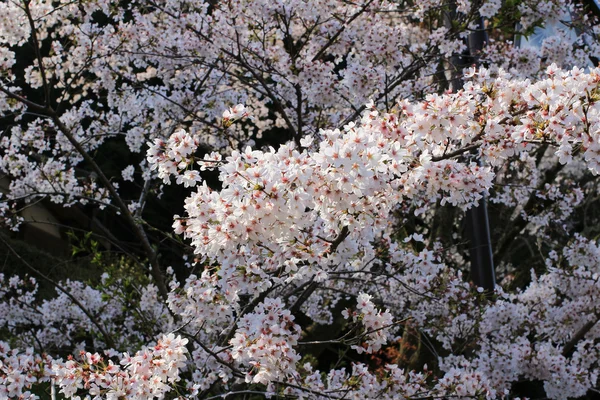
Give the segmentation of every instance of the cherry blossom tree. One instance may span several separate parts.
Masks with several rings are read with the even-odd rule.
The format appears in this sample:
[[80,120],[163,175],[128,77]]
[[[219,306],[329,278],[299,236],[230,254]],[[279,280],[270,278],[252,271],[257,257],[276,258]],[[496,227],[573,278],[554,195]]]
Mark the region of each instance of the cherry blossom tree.
[[[172,1],[72,1],[12,0],[0,3],[0,113],[3,127],[0,168],[7,183],[0,199],[3,226],[16,231],[27,224],[21,211],[38,203],[103,215],[126,227],[130,244],[111,233],[95,231],[94,254],[114,252],[117,256],[96,259],[104,271],[89,283],[51,275],[46,265],[33,265],[1,235],[0,239],[23,273],[0,276],[0,398],[195,399],[270,397],[311,399],[424,398],[516,399],[522,396],[554,399],[580,398],[598,391],[600,352],[598,198],[600,163],[600,82],[598,29],[588,5],[557,0],[420,2],[398,0]],[[489,201],[494,257],[499,284],[491,291],[480,287],[469,277],[470,249],[461,227],[465,211],[477,206],[485,196]],[[535,46],[513,45],[514,36],[534,41],[541,26],[555,28]],[[166,211],[173,226],[165,231],[155,215]],[[127,156],[108,161],[114,148]],[[474,46],[475,36],[484,31],[488,38]],[[182,192],[181,205],[168,202]]]

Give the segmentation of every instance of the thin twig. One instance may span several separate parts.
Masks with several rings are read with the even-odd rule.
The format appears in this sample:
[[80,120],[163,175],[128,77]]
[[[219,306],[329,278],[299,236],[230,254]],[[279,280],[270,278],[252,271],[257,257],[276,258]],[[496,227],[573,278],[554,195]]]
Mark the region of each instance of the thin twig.
[[78,299],[73,296],[69,291],[60,285],[60,284],[37,269],[24,259],[21,256],[0,234],[0,239],[13,255],[28,268],[40,277],[51,284],[66,295],[89,319],[98,329],[104,338],[106,345],[110,348],[115,348],[115,343],[112,337],[97,320]]

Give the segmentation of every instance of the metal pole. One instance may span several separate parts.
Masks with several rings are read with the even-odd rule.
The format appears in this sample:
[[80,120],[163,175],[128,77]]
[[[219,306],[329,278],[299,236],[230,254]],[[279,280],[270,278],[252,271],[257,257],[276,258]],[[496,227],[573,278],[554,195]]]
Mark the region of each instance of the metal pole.
[[[471,278],[474,284],[482,288],[488,293],[492,293],[496,284],[489,221],[487,207],[487,201],[484,194],[477,207],[473,207],[466,212],[465,225],[466,232],[470,243],[471,273]],[[469,61],[473,64],[479,65],[478,53],[483,47],[488,40],[487,33],[484,28],[484,19],[480,17],[477,30],[469,35],[468,40]]]
[[[495,286],[495,272],[493,260],[493,253],[491,245],[489,222],[485,195],[477,206],[467,210],[465,220],[465,231],[470,244],[469,250],[471,261],[470,273],[472,282],[477,286],[483,288],[488,294],[492,293]],[[479,65],[479,58],[478,54],[483,48],[488,39],[484,24],[483,18],[479,17],[477,29],[467,37],[467,51],[462,54],[454,54],[451,59],[451,76],[449,80],[451,91],[456,92],[463,87],[462,69],[470,65]],[[452,28],[452,21],[456,16],[455,8],[445,15],[445,23],[448,28]]]
[[474,284],[482,288],[487,292],[491,293],[495,286],[495,273],[490,235],[489,221],[487,207],[487,202],[485,196],[480,201],[478,206],[467,210],[465,220],[466,230],[467,236],[470,242],[471,274],[471,278]]

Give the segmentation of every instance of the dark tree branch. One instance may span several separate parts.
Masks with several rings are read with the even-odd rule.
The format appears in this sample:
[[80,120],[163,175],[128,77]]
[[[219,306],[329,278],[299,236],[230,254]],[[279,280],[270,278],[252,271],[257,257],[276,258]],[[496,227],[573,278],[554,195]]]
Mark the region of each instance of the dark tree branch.
[[64,124],[51,108],[48,111],[49,116],[57,127],[81,155],[90,165],[100,180],[107,189],[116,203],[125,219],[132,228],[140,241],[143,248],[149,260],[151,267],[150,272],[155,281],[161,295],[166,300],[169,292],[163,277],[155,250],[153,249],[145,232],[139,223],[137,223],[127,206],[101,168],[82,146],[75,138],[68,127]]
[[580,330],[575,333],[569,342],[567,342],[563,348],[562,354],[565,358],[571,356],[577,344],[596,324],[600,320],[597,315],[596,318],[586,323]]
[[37,35],[37,31],[35,25],[29,6],[31,0],[23,0],[24,10],[26,14],[31,31],[32,40],[33,40],[34,49],[37,61],[38,62],[43,85],[45,100],[45,105],[50,106],[50,101],[51,88],[47,81],[46,73],[41,54],[41,47]]
[[[319,283],[314,281],[314,276],[308,286],[298,298],[289,310],[293,314],[298,312],[300,308],[318,287]],[[344,226],[338,236],[332,241],[330,246],[327,253],[334,253],[342,242],[349,236],[350,232],[348,226]]]
[[45,280],[67,296],[89,319],[98,329],[103,337],[106,344],[109,348],[114,348],[115,344],[114,340],[110,334],[106,331],[102,325],[78,299],[73,296],[70,292],[58,283],[34,267],[25,260],[21,256],[4,238],[1,234],[0,239],[12,254],[29,269],[41,278]]
[[43,107],[26,99],[21,96],[16,94],[1,86],[0,90],[8,96],[32,108],[37,112],[52,120],[57,129],[63,134],[77,151],[92,168],[102,183],[110,193],[121,213],[140,241],[142,246],[151,266],[150,272],[162,297],[167,299],[169,291],[162,275],[157,255],[151,245],[145,232],[139,223],[137,223],[127,206],[101,168],[77,140],[73,135],[70,130],[62,121],[54,109],[50,106]]

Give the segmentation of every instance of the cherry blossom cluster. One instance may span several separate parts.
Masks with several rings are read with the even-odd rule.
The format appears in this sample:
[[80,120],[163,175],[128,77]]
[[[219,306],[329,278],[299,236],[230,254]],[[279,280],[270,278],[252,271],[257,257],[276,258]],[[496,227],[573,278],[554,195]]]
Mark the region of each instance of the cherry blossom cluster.
[[[596,289],[598,244],[576,235],[574,242],[563,250],[563,256],[552,252],[547,262],[550,272],[539,278],[534,276],[533,281],[523,292],[509,295],[504,293],[498,288],[496,292],[497,299],[482,306],[481,294],[469,287],[457,272],[440,262],[440,256],[433,252],[429,252],[430,262],[425,264],[435,268],[435,274],[428,267],[424,271],[404,269],[400,275],[405,281],[394,286],[395,279],[381,274],[378,281],[366,278],[366,272],[355,272],[353,276],[376,289],[392,310],[404,310],[397,314],[411,316],[410,323],[416,324],[424,335],[434,337],[452,354],[439,358],[440,366],[446,375],[437,382],[436,390],[463,396],[479,394],[491,399],[501,393],[509,393],[512,382],[524,378],[543,381],[547,396],[554,399],[584,395],[588,389],[596,384],[598,371],[594,364],[598,354],[594,344],[598,333],[594,298]],[[427,258],[426,253],[417,255],[410,251],[396,249],[389,268],[402,269]],[[467,344],[473,347],[475,354],[469,357],[456,355]]]
[[107,398],[111,399],[126,398],[153,399],[157,398],[162,399],[171,390],[173,385],[180,381],[180,371],[185,365],[187,349],[185,346],[189,340],[170,334],[161,337],[153,347],[142,349],[132,356],[125,353],[117,365],[111,359],[105,360],[101,355],[82,352],[80,362],[75,358],[71,358],[63,363],[55,363],[52,368],[52,380],[60,387],[60,391],[68,398],[75,398],[80,389],[84,389],[93,399]]
[[[532,282],[523,292],[509,295],[500,293],[500,298],[486,308],[479,330],[480,344],[479,355],[469,361],[461,356],[449,356],[444,359],[445,368],[453,365],[457,367],[468,364],[487,377],[498,391],[508,390],[511,382],[520,377],[543,380],[546,393],[549,398],[558,399],[568,396],[583,396],[589,388],[595,386],[599,370],[593,364],[599,355],[594,343],[598,336],[598,329],[595,325],[598,319],[593,300],[597,287],[595,280],[597,265],[593,260],[598,257],[598,244],[576,235],[572,244],[564,249],[562,257],[553,252],[547,260],[549,273],[539,277],[534,276]],[[576,335],[582,335],[581,339],[575,340]]]
[[171,174],[177,176],[176,181],[177,184],[182,184],[186,187],[194,187],[201,179],[199,171],[187,168],[194,163],[194,154],[200,142],[193,136],[183,130],[178,130],[170,136],[166,143],[161,139],[155,139],[153,144],[148,148],[147,157],[149,164],[152,169],[157,169],[158,176],[165,183],[170,183]]
[[234,106],[223,112],[223,123],[225,127],[229,126],[235,122],[244,118],[248,116],[249,112],[245,109],[247,108],[242,104],[237,104],[239,105]]
[[431,377],[431,372],[426,369],[422,372],[406,371],[393,364],[387,364],[379,374],[375,374],[364,364],[355,362],[349,372],[345,369],[331,370],[324,379],[320,371],[313,371],[310,365],[304,365],[309,375],[305,379],[305,383],[311,391],[309,396],[301,390],[288,388],[282,393],[317,399],[329,399],[337,393],[344,393],[344,398],[352,399],[377,398],[386,399],[430,397],[444,397],[496,399],[497,393],[482,377],[480,373],[472,370],[450,370],[432,386],[427,382]]
[[248,313],[240,319],[235,335],[231,340],[231,357],[238,363],[249,366],[245,378],[246,382],[262,383],[266,384],[274,380],[296,375],[296,363],[301,359],[294,348],[300,336],[301,331],[300,326],[294,323],[294,316],[285,308],[280,298],[268,298],[263,302],[259,303],[252,313]]
[[230,346],[225,347],[213,345],[208,349],[198,345],[191,354],[189,368],[191,371],[191,379],[186,380],[186,388],[189,390],[191,398],[204,391],[208,391],[214,386],[222,383],[226,385],[235,381],[235,377],[243,376],[245,382],[245,376],[240,373],[236,375],[236,371],[235,364],[230,351]]
[[[219,167],[223,189],[217,193],[205,185],[200,187],[186,202],[187,219],[177,219],[176,229],[191,239],[198,252],[220,263],[219,275],[226,285],[232,285],[230,277],[239,274],[238,265],[244,265],[247,273],[256,275],[258,287],[249,290],[265,290],[264,271],[275,271],[284,264],[289,275],[304,279],[320,272],[312,264],[326,266],[342,254],[351,257],[356,249],[369,246],[374,237],[373,233],[387,225],[387,217],[394,206],[404,199],[423,205],[439,200],[464,207],[475,205],[492,185],[494,175],[490,167],[461,163],[447,156],[468,145],[478,149],[484,160],[494,164],[529,148],[526,143],[541,139],[557,144],[560,163],[568,162],[563,153],[571,154],[573,146],[581,141],[588,167],[597,173],[590,123],[577,116],[584,109],[589,118],[596,106],[594,97],[577,97],[576,93],[591,93],[597,86],[597,70],[585,75],[581,71],[563,72],[550,67],[548,79],[532,84],[527,81],[514,81],[502,74],[492,77],[484,69],[460,93],[440,96],[430,95],[425,102],[417,104],[402,102],[400,116],[390,114],[380,115],[368,105],[360,125],[350,124],[343,130],[321,131],[322,140],[315,151],[298,151],[292,143],[266,152],[248,149],[243,152],[234,151]],[[334,256],[327,252],[346,226],[353,243],[343,242]],[[549,98],[548,87],[562,88],[553,99]],[[307,261],[300,267],[295,259]],[[550,102],[563,105],[552,108]],[[506,104],[518,104],[507,109]],[[231,248],[239,249],[234,255]]]
[[204,337],[209,338],[213,335],[222,333],[219,331],[232,320],[233,312],[231,305],[223,294],[219,289],[218,280],[217,276],[206,270],[200,276],[190,275],[186,280],[184,285],[180,287],[177,281],[174,279],[171,283],[172,290],[167,303],[170,309],[184,321],[191,328],[195,328],[202,331]]
[[[235,151],[219,167],[223,189],[217,193],[204,184],[186,202],[187,219],[176,219],[175,228],[189,238],[199,253],[220,263],[221,267],[218,272],[223,286],[229,293],[262,291],[268,288],[265,272],[278,270],[281,265],[285,266],[284,273],[292,279],[326,278],[328,266],[353,255],[362,247],[369,248],[376,232],[386,226],[388,213],[403,197],[408,199],[418,196],[435,198],[440,194],[443,201],[467,207],[475,203],[491,184],[491,170],[473,164],[465,165],[449,159],[436,164],[426,152],[416,160],[404,147],[412,139],[392,136],[387,121],[377,122],[378,113],[372,109],[364,113],[362,125],[349,124],[343,132],[339,130],[322,132],[324,139],[315,152],[298,151],[292,143],[266,152],[247,149],[243,153]],[[340,241],[335,252],[330,251],[337,238],[349,234],[352,240]],[[239,248],[233,254],[231,248]]]
[[[173,323],[167,311],[167,306],[161,302],[155,286],[151,284],[140,288],[140,298],[135,302],[125,303],[123,299],[125,295],[120,288],[121,283],[118,278],[109,284],[94,287],[79,281],[60,282],[55,298],[40,300],[37,295],[39,285],[34,278],[22,279],[17,276],[7,277],[0,273],[0,324],[16,336],[18,343],[24,344],[33,341],[40,347],[58,349],[81,348],[81,332],[96,332],[93,336],[93,348],[111,347],[127,349],[130,343],[147,340],[160,332],[169,330]],[[139,328],[139,317],[156,322],[149,332]]]
[[[523,163],[532,161],[525,156],[538,139],[557,146],[556,163],[586,162],[592,173],[598,172],[593,149],[594,121],[598,72],[562,71],[551,67],[548,78],[536,83],[509,79],[500,70],[495,76],[484,70],[477,71],[461,93],[428,96],[422,103],[400,102],[397,112],[379,114],[370,103],[359,122],[349,124],[342,130],[321,131],[318,138],[303,138],[300,151],[293,142],[267,151],[252,150],[236,151],[217,164],[224,187],[218,192],[203,184],[186,202],[187,217],[178,219],[176,228],[190,238],[198,254],[216,263],[197,276],[189,277],[181,288],[174,282],[168,305],[185,326],[201,331],[197,337],[210,346],[193,351],[194,360],[204,360],[205,366],[193,369],[195,379],[222,384],[241,378],[236,371],[241,365],[245,381],[282,386],[289,378],[300,379],[298,370],[300,329],[280,298],[269,296],[244,313],[245,300],[270,290],[297,302],[302,298],[285,291],[314,282],[358,297],[357,318],[366,327],[367,352],[376,353],[386,342],[392,313],[377,311],[366,292],[340,278],[346,275],[382,292],[385,306],[436,340],[451,353],[466,342],[478,343],[480,357],[447,356],[439,360],[445,375],[427,390],[452,390],[464,396],[482,394],[491,398],[508,387],[520,374],[546,382],[548,396],[559,398],[566,393],[578,393],[595,384],[595,372],[578,354],[591,343],[583,340],[570,349],[569,340],[590,321],[570,321],[560,313],[581,306],[581,313],[591,313],[588,303],[579,303],[571,280],[579,278],[557,270],[539,277],[522,293],[508,295],[498,292],[499,299],[482,309],[479,296],[462,278],[461,273],[443,264],[439,249],[410,251],[411,243],[425,240],[414,234],[403,245],[390,238],[390,215],[402,202],[414,202],[418,208],[440,199],[469,208],[493,185],[495,167],[501,159],[523,154]],[[21,289],[34,283],[13,279],[4,285],[6,321],[38,326],[34,334],[46,345],[60,346],[59,332],[99,329],[85,312],[65,293],[30,310],[14,304],[34,304],[35,287]],[[64,287],[94,315],[107,315],[97,320],[110,335],[118,329],[112,321],[129,321],[120,314],[121,306],[102,299],[102,291],[74,282],[66,282]],[[570,265],[583,264],[582,278],[595,260],[573,258],[580,252],[595,254],[595,246],[579,244],[564,251]],[[454,157],[466,148],[476,149],[490,166],[458,162]],[[543,186],[547,199],[567,198],[564,213],[573,200],[559,194],[558,186]],[[152,312],[161,313],[157,293],[149,288],[145,300]],[[380,245],[387,249],[388,261],[384,266],[371,261]],[[534,341],[521,334],[527,317],[527,332],[555,339]],[[185,385],[192,390],[206,390],[206,385],[191,381]],[[357,378],[342,378],[341,387],[351,388]],[[63,385],[66,391],[77,387],[80,377]],[[218,343],[223,332],[231,332],[229,343]],[[539,309],[540,295],[550,309]],[[100,338],[96,346],[105,346],[109,337]],[[233,328],[234,313],[243,313]],[[82,367],[74,362],[68,366],[75,371]],[[357,377],[373,379],[367,374],[356,372]],[[63,328],[57,323],[68,320],[72,322]],[[558,384],[577,380],[577,386]],[[98,390],[114,390],[107,383]],[[378,270],[378,278],[366,277]],[[172,151],[187,155],[186,149]]]
[[[462,0],[456,4],[458,35],[450,35],[446,22],[437,20],[438,3],[422,2],[412,8],[397,2],[382,0],[352,3],[336,0],[320,0],[309,5],[299,0],[281,2],[245,1],[210,5],[180,0],[149,9],[144,2],[134,2],[126,6],[103,0],[79,4],[29,1],[26,8],[18,2],[2,5],[4,27],[0,43],[2,88],[25,99],[30,90],[42,95],[50,86],[61,107],[60,118],[90,152],[114,138],[123,137],[131,153],[139,153],[147,142],[155,143],[155,157],[164,153],[176,164],[160,163],[159,180],[173,174],[182,184],[193,187],[201,180],[189,165],[188,145],[195,148],[200,144],[212,149],[239,148],[252,143],[274,128],[285,128],[294,136],[343,125],[370,98],[374,98],[378,107],[389,106],[395,98],[409,98],[420,92],[433,93],[437,87],[432,60],[445,60],[465,49],[464,38],[473,23],[474,10],[487,19],[500,13],[500,2],[492,0],[480,4]],[[47,192],[54,200],[70,204],[77,200],[110,203],[103,187],[74,173],[81,159],[52,123],[47,128],[22,116],[28,112],[23,103],[1,92],[0,99],[2,114],[17,115],[9,135],[13,146],[27,136],[37,137],[30,150],[3,146],[5,171],[9,171],[14,187],[10,202],[23,202],[22,197]],[[548,60],[564,66],[581,65],[584,58],[596,53],[595,36],[583,30],[578,41],[550,39],[542,51]],[[562,10],[571,5],[565,1],[531,1],[519,4],[520,22],[526,29],[551,15],[564,22]],[[11,73],[21,45],[31,39],[33,34],[45,53],[17,73]],[[530,50],[490,46],[486,54],[499,54],[493,64],[503,66],[504,60],[539,59],[541,55],[526,56]],[[250,113],[256,118],[244,127],[237,123],[226,132],[222,129]],[[551,57],[547,52],[559,48],[578,57]],[[192,139],[172,135],[183,127],[194,135]],[[430,21],[430,28],[414,23],[414,16]],[[319,18],[319,13],[337,16],[333,18]],[[534,68],[524,75],[535,75],[539,69]],[[169,141],[177,141],[173,150]]]
[[104,398],[115,399],[121,398],[162,399],[180,380],[180,372],[185,366],[187,350],[187,340],[172,334],[161,336],[153,347],[142,349],[132,356],[125,353],[116,365],[112,359],[117,355],[112,351],[103,356],[97,353],[81,352],[79,359],[70,356],[68,360],[54,359],[48,356],[38,357],[30,347],[25,353],[12,348],[6,343],[0,341],[0,392],[4,398],[34,399],[40,398],[29,391],[36,384],[52,381],[52,385],[57,385],[61,393],[67,398],[80,398],[78,394],[83,390],[90,397],[96,399]]
[[[10,336],[12,348],[0,341],[0,398],[35,398],[34,386],[52,385],[68,398],[143,398],[232,396],[246,390],[308,398],[372,398],[475,397],[491,399],[512,395],[513,383],[523,379],[542,382],[549,399],[577,397],[598,386],[598,243],[579,234],[572,219],[598,192],[594,178],[600,171],[600,69],[586,68],[600,54],[599,29],[569,1],[529,0],[517,2],[459,0],[450,14],[437,1],[247,0],[219,2],[178,1],[13,1],[0,3],[0,117],[6,126],[0,139],[0,170],[3,175],[0,217],[15,228],[24,221],[19,209],[46,199],[65,206],[94,205],[121,213],[143,241],[152,224],[142,218],[144,199],[172,181],[188,190],[184,216],[175,215],[174,231],[190,244],[197,261],[176,275],[172,270],[162,292],[156,242],[150,243],[135,264],[144,277],[129,294],[120,277],[103,276],[99,283],[55,282],[56,295],[41,298],[35,279],[0,275],[0,331]],[[518,291],[499,288],[488,294],[472,286],[464,275],[467,254],[440,237],[438,226],[454,237],[460,228],[441,217],[448,208],[458,215],[486,198],[519,221],[517,235],[536,235],[546,264]],[[462,75],[456,57],[468,50],[468,38],[478,27],[479,16],[492,36],[474,56],[490,68],[468,70],[461,91],[451,81]],[[142,163],[124,159],[116,176],[137,191],[134,200],[122,199],[115,176],[102,177],[103,155],[115,144]],[[356,360],[320,372],[311,361],[311,345],[332,345],[349,351]],[[539,26],[565,22],[535,46],[510,44],[496,26],[517,23],[534,41]],[[405,353],[413,347],[434,362],[430,371]],[[384,358],[397,344],[407,361],[402,367]],[[324,324],[348,336],[313,337]],[[213,185],[201,177],[205,170],[217,171],[221,185]],[[77,354],[81,355],[64,361],[55,354]],[[503,261],[500,271],[514,271]],[[341,311],[356,303],[354,312]]]
[[386,344],[388,340],[388,332],[393,323],[393,318],[389,311],[382,312],[377,309],[371,299],[373,297],[365,293],[360,293],[357,298],[357,307],[356,311],[346,310],[342,313],[347,320],[351,315],[353,322],[358,322],[364,327],[365,343],[367,347],[366,349],[360,346],[354,345],[352,346],[359,354],[363,352],[370,353],[380,350],[382,345]]
[[[423,382],[416,384],[417,375],[385,367],[395,383],[390,387],[390,376],[382,382],[363,365],[355,365],[351,374],[341,371],[330,371],[327,383],[321,382],[319,373],[305,375],[303,389],[286,388],[285,393],[346,390],[356,398],[377,393],[389,396],[429,393],[464,396],[479,395],[492,399],[497,394],[508,390],[510,383],[520,376],[543,380],[549,397],[558,399],[574,393],[584,393],[595,382],[596,371],[591,366],[597,355],[592,345],[598,329],[588,329],[585,333],[586,339],[576,344],[571,357],[566,358],[564,350],[574,335],[596,319],[594,304],[588,300],[595,298],[599,251],[596,243],[579,236],[564,250],[562,256],[552,253],[547,262],[551,272],[535,280],[524,292],[512,296],[498,292],[499,299],[480,309],[480,300],[457,273],[443,264],[435,251],[418,254],[406,249],[396,248],[390,261],[389,271],[397,270],[404,281],[393,286],[395,279],[370,281],[370,285],[381,285],[386,303],[401,315],[408,315],[429,335],[436,336],[450,351],[468,341],[478,347],[478,356],[470,359],[453,355],[441,359],[445,375],[432,386]],[[194,353],[194,359],[206,368],[209,361],[215,364],[204,372],[212,376],[210,382],[231,380],[235,375],[223,363],[233,365],[234,360],[249,367],[246,379],[283,385],[290,375],[298,379],[292,359],[294,343],[299,339],[299,330],[279,299],[267,299],[240,321],[232,341],[233,349],[214,349],[210,354],[199,348]],[[204,390],[210,383],[202,383],[205,376],[202,371],[198,371],[186,386]],[[362,295],[365,305],[362,310],[366,314],[374,309],[368,296]],[[590,315],[590,320],[572,318],[574,308],[578,315]],[[280,351],[290,357],[272,357],[268,351]],[[19,281],[12,279],[12,288],[19,291]],[[104,381],[106,390],[117,390]],[[355,277],[362,276],[359,270],[354,272]],[[85,355],[97,361],[99,356]],[[532,343],[531,335],[540,337]],[[65,380],[67,389],[73,382]],[[66,368],[75,368],[74,364],[67,364]]]
[[39,398],[30,391],[38,382],[47,382],[50,380],[45,370],[51,366],[51,360],[49,357],[37,355],[33,348],[28,348],[24,351],[13,348],[6,342],[0,341],[0,398],[9,399],[15,398],[31,400]]
[[[394,98],[409,98],[437,90],[432,68],[426,61],[447,58],[464,48],[465,31],[452,38],[441,20],[427,28],[414,22],[398,2],[378,1],[353,4],[322,0],[310,7],[301,1],[266,4],[262,2],[238,2],[207,6],[185,1],[170,2],[154,9],[133,2],[126,11],[109,1],[89,1],[85,5],[69,4],[54,5],[41,1],[31,1],[21,8],[18,3],[3,5],[3,15],[7,18],[2,40],[3,89],[26,98],[30,91],[44,92],[44,78],[52,84],[55,96],[61,99],[61,119],[88,151],[95,151],[108,141],[122,137],[132,153],[140,152],[148,141],[156,143],[150,150],[160,157],[173,157],[159,165],[157,178],[167,181],[169,176],[189,188],[202,181],[186,146],[192,141],[195,149],[199,144],[213,148],[242,148],[275,127],[289,130],[299,138],[305,133],[317,133],[320,128],[339,126],[370,98],[374,98],[378,107],[389,106]],[[66,205],[96,203],[102,208],[113,203],[105,187],[92,175],[84,176],[76,171],[81,158],[55,126],[42,118],[32,122],[23,116],[27,109],[18,101],[1,92],[2,112],[18,116],[3,149],[3,169],[10,177],[10,193],[1,204],[5,221],[16,229],[23,220],[17,214],[23,202],[39,200],[41,194]],[[526,1],[519,7],[524,27],[547,15],[557,15],[566,2],[555,1]],[[26,67],[23,74],[11,71],[21,46],[35,33],[43,48],[52,50]],[[558,60],[548,56],[548,49],[569,49],[568,42],[546,44],[547,59],[567,65],[579,63],[581,58],[594,53],[593,35],[586,34],[578,59]],[[474,3],[462,0],[456,5],[461,29],[470,27]],[[477,5],[481,16],[492,19],[501,9],[496,1],[487,1]],[[436,16],[436,2],[420,2],[413,11],[421,18]],[[249,113],[256,117],[247,127],[236,123],[225,133],[222,128]],[[173,155],[167,142],[180,140],[178,133],[183,126],[191,137],[175,145]],[[130,212],[138,212],[144,201],[130,200]],[[315,10],[344,18],[320,19]],[[146,165],[141,166],[145,181],[154,176]],[[132,179],[130,164],[124,168],[124,181]],[[508,51],[503,49],[495,63],[501,65]],[[29,26],[28,10],[32,14],[34,29]],[[517,60],[521,51],[510,50]],[[454,197],[442,201],[456,203]]]

